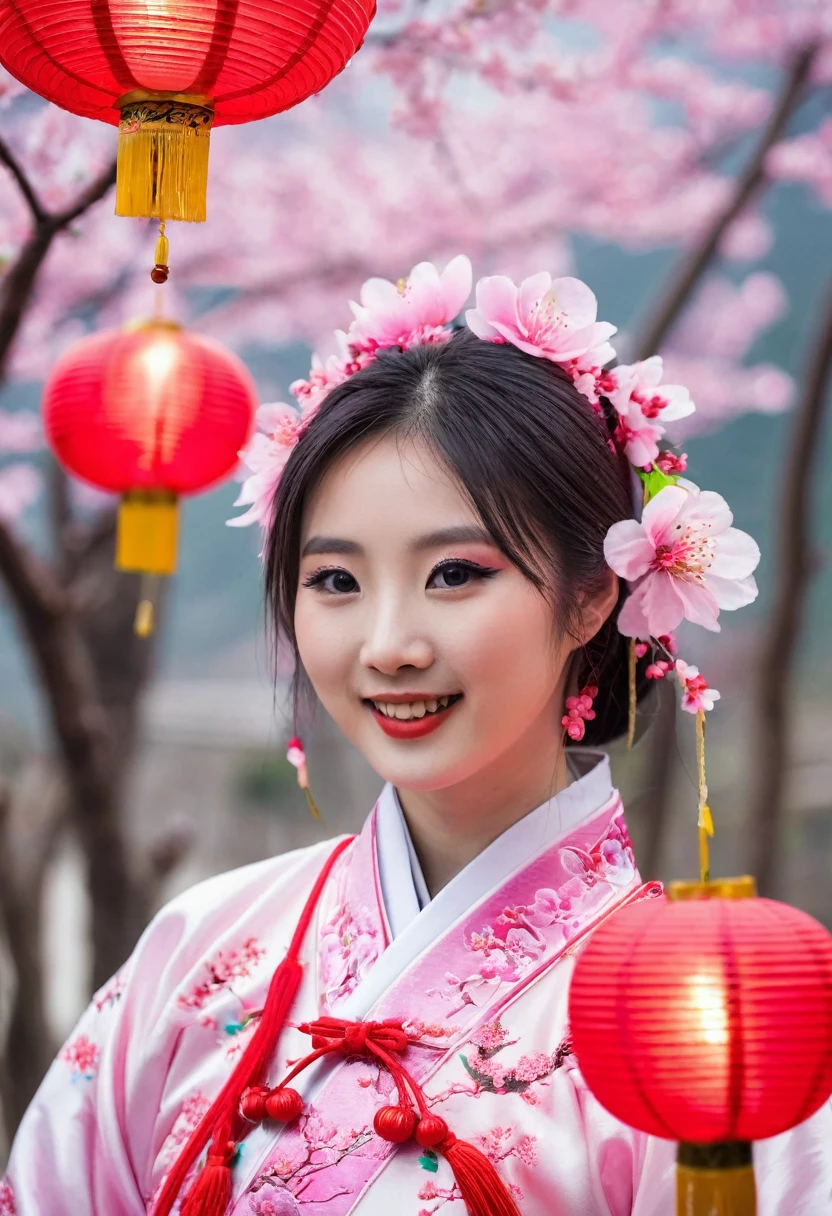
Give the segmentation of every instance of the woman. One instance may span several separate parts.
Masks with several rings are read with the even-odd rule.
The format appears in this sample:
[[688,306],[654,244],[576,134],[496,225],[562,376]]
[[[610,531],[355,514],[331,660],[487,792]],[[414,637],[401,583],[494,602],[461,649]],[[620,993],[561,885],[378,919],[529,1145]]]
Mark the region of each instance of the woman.
[[[176,899],[154,919],[123,972],[98,995],[44,1081],[15,1142],[1,1211],[102,1216],[180,1210],[187,1216],[328,1216],[472,1212],[476,1216],[666,1216],[673,1208],[674,1146],[622,1127],[588,1093],[570,1046],[565,1001],[575,950],[596,925],[624,902],[655,897],[656,884],[641,885],[602,744],[626,731],[632,702],[653,678],[678,677],[686,708],[701,714],[718,697],[694,668],[674,662],[671,632],[683,617],[716,629],[718,612],[754,598],[755,542],[733,528],[724,500],[677,481],[685,461],[658,447],[665,422],[693,409],[685,389],[661,385],[658,359],[608,372],[612,327],[596,322],[594,296],[575,279],[481,280],[465,330],[449,329],[471,292],[470,265],[457,257],[441,275],[424,263],[401,285],[367,283],[341,354],[292,389],[303,408],[263,407],[266,427],[246,453],[253,473],[241,497],[266,527],[266,583],[278,630],[295,647],[299,676],[387,783],[359,838],[322,844],[211,879]],[[831,1119],[827,1107],[795,1132],[756,1148],[761,1216],[809,1216],[829,1209]],[[631,465],[641,472],[636,501],[649,500],[636,522]]]

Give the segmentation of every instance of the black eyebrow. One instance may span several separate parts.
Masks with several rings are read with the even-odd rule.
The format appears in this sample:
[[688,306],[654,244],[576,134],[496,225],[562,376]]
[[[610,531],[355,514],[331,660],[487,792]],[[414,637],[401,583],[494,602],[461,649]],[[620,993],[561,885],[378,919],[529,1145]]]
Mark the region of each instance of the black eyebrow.
[[302,549],[301,557],[314,555],[329,554],[360,555],[364,552],[362,547],[355,542],[344,538],[321,536],[312,536]]
[[[476,525],[458,525],[434,531],[415,540],[410,548],[417,552],[456,544],[471,543],[479,543],[497,547],[493,539],[485,529]],[[303,547],[300,557],[328,554],[351,555],[364,555],[364,548],[356,542],[345,538],[317,535],[310,538]]]
[[413,549],[419,551],[457,544],[472,543],[479,543],[486,544],[492,547],[497,547],[493,539],[485,529],[477,525],[465,525],[453,526],[435,531],[420,538],[413,543]]

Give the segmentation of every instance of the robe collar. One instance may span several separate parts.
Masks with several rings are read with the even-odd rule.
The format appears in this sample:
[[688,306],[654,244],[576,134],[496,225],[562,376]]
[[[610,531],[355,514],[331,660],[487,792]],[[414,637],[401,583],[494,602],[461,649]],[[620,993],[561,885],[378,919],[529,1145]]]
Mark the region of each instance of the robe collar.
[[[453,879],[436,897],[444,904],[468,906],[484,891],[512,873],[517,867],[568,834],[609,800],[613,792],[609,760],[603,752],[587,750],[567,756],[572,780],[567,787],[507,829]],[[395,788],[388,783],[383,789],[375,809],[375,845],[378,879],[390,941],[397,939],[428,905],[431,900]]]

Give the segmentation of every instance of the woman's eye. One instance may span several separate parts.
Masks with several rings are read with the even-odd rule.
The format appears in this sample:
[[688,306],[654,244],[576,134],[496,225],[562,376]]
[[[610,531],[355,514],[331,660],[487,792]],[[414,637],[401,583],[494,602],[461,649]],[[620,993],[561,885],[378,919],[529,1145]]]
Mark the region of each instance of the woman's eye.
[[449,561],[438,565],[430,575],[427,586],[434,589],[456,589],[464,587],[473,582],[492,577],[498,572],[493,569],[481,566],[475,563],[459,561]]
[[316,588],[325,593],[338,595],[351,594],[359,590],[359,586],[354,576],[344,569],[334,569],[330,568],[316,571],[304,579],[304,586]]

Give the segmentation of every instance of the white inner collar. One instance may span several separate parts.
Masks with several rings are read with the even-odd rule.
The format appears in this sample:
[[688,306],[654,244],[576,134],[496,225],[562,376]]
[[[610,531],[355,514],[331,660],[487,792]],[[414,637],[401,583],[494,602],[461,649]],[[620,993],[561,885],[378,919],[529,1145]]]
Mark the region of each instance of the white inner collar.
[[[479,894],[487,890],[579,825],[609,799],[613,791],[608,757],[604,753],[587,750],[567,755],[573,780],[565,789],[508,828],[439,892],[435,901],[450,907],[459,904],[461,913]],[[382,791],[376,808],[376,842],[381,889],[391,933],[394,940],[432,903],[395,788],[388,783]]]

